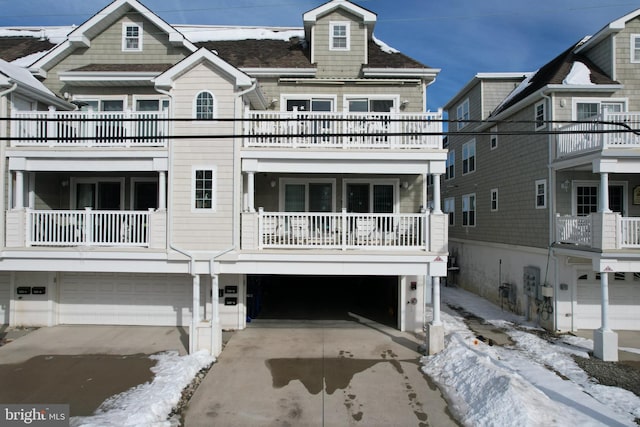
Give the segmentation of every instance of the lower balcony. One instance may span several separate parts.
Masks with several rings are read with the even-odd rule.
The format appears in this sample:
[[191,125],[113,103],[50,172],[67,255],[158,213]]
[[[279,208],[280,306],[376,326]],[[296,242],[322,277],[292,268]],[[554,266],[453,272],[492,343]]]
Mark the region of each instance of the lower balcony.
[[443,214],[415,213],[348,213],[344,210],[340,212],[321,213],[307,212],[266,212],[261,209],[256,213],[243,213],[242,232],[242,250],[287,249],[369,250],[402,250],[435,252],[442,253],[446,252],[447,216]]
[[640,249],[640,217],[624,217],[617,213],[593,213],[587,216],[556,216],[556,243],[571,244],[595,249],[608,250]]
[[42,210],[21,209],[7,211],[7,248],[24,247],[73,247],[78,246],[164,248],[166,244],[166,210],[130,211],[101,211],[89,209],[81,210]]

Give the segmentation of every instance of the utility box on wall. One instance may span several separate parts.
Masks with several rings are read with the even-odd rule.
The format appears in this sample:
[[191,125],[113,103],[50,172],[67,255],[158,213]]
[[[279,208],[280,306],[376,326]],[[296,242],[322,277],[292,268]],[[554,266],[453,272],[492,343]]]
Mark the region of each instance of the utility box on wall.
[[537,300],[542,300],[542,292],[540,278],[540,268],[535,266],[524,266],[523,278],[524,292],[531,297],[533,297]]

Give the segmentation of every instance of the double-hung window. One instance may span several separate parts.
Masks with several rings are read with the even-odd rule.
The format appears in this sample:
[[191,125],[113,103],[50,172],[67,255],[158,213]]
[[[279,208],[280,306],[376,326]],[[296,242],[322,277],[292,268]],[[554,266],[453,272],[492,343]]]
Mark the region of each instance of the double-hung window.
[[630,61],[633,63],[639,63],[640,61],[640,34],[633,34],[631,35],[630,46]]
[[451,197],[452,198],[446,198],[444,201],[444,210],[448,215],[448,222],[449,226],[454,226],[455,224],[455,198]]
[[475,167],[476,143],[475,139],[463,144],[462,150],[462,171],[463,175],[469,173],[474,172],[476,168]]
[[490,149],[493,150],[497,148],[498,144],[498,131],[497,127],[493,127],[491,130],[490,137]]
[[493,212],[498,211],[498,189],[491,189],[490,195],[491,211]]
[[447,154],[446,166],[445,179],[451,179],[455,178],[455,151],[449,151]]
[[350,48],[350,27],[349,22],[330,22],[330,50],[339,50],[348,51]]
[[536,194],[535,205],[536,209],[545,209],[547,206],[547,180],[537,180],[535,183],[535,188]]
[[143,40],[142,23],[123,23],[122,46],[122,51],[142,51],[143,47]]
[[192,211],[201,212],[214,211],[216,204],[215,194],[216,176],[216,171],[215,167],[194,167],[193,172]]
[[476,198],[475,194],[468,194],[462,196],[462,225],[468,227],[474,227],[476,224],[476,220],[475,216],[476,210]]
[[469,114],[470,116],[469,107],[469,99],[465,99],[457,108],[456,114],[456,118],[458,121],[457,128],[460,129],[469,124],[465,121],[469,119]]
[[535,112],[535,129],[537,130],[544,129],[544,128],[546,124],[546,118],[545,105],[544,101],[537,103],[534,108]]

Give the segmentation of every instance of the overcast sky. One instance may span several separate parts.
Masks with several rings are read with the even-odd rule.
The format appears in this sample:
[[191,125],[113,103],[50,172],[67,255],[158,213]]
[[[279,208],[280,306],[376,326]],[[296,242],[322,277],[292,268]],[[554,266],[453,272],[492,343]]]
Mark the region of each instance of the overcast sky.
[[[437,80],[429,89],[427,107],[433,111],[443,105],[478,72],[494,72],[533,71],[587,35],[594,34],[608,23],[640,7],[640,0],[445,0],[357,0],[357,4],[378,14],[375,36],[386,43],[430,67],[443,69]],[[171,24],[253,25],[263,26],[301,26],[303,13],[324,3],[324,0],[142,0],[144,4]],[[80,24],[111,2],[106,0],[0,0],[0,26],[65,25]]]

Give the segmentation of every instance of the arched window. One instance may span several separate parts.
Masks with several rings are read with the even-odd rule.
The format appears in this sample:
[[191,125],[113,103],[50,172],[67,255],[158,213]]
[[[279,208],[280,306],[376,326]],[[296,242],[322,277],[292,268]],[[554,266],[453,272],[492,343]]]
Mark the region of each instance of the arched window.
[[214,118],[215,105],[214,97],[211,93],[207,91],[203,91],[198,94],[195,101],[195,119],[210,119]]

